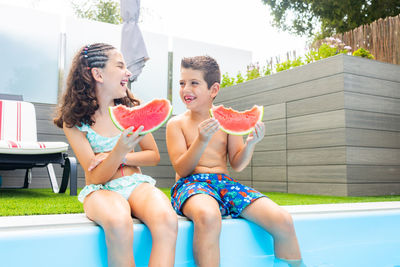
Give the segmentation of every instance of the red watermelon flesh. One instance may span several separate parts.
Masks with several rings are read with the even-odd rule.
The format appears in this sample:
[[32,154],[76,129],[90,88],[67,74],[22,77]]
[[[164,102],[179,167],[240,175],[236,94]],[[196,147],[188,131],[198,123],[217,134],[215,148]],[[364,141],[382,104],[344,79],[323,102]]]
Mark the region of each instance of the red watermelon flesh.
[[109,112],[112,120],[116,127],[122,131],[130,126],[134,126],[134,131],[141,126],[145,126],[141,133],[143,135],[154,131],[161,127],[169,118],[172,113],[172,107],[168,99],[155,99],[143,105],[129,108],[123,105],[118,105],[113,107],[109,107]]
[[250,133],[254,128],[257,122],[261,122],[263,117],[263,106],[259,106],[255,105],[252,109],[240,112],[235,110],[231,108],[226,108],[222,105],[214,106],[210,111],[211,116],[215,118],[219,122],[221,130],[222,130],[229,134],[236,135],[245,135]]

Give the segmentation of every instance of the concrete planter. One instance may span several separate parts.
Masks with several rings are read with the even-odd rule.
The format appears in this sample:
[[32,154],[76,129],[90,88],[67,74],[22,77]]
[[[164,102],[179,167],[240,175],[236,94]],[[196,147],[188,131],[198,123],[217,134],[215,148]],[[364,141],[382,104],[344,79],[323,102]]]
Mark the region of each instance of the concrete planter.
[[346,55],[339,55],[324,60],[222,89],[216,99],[216,104],[223,104],[241,110],[249,108],[255,104],[264,105],[265,109],[266,136],[256,148],[251,165],[240,173],[231,172],[241,181],[263,191],[274,191],[294,193],[352,196],[361,195],[381,195],[400,194],[400,66]]

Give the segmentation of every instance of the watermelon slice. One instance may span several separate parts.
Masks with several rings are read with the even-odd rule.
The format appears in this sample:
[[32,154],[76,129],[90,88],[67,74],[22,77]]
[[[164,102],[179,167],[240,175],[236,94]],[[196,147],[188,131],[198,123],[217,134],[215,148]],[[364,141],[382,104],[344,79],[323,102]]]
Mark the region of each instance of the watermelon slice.
[[255,105],[252,109],[241,112],[235,110],[231,108],[226,108],[222,105],[212,107],[210,110],[211,117],[214,117],[220,124],[220,129],[229,134],[236,135],[245,135],[250,133],[254,128],[257,122],[261,122],[262,121],[264,109],[263,106],[259,106]]
[[154,131],[161,127],[169,118],[172,112],[172,107],[168,99],[155,99],[143,105],[129,108],[123,105],[118,105],[113,107],[109,107],[109,112],[112,120],[116,127],[122,131],[128,127],[133,126],[135,130],[141,126],[145,126],[141,133],[143,135]]

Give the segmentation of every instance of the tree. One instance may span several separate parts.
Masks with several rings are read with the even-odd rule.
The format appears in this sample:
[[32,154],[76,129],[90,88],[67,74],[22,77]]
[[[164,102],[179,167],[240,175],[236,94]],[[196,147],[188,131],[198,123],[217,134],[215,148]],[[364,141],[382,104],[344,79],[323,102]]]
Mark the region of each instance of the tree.
[[378,19],[400,14],[400,0],[261,0],[270,7],[273,18],[273,26],[298,35],[306,35],[311,36],[315,35],[320,39],[338,33],[343,33],[362,25],[370,23]]
[[108,23],[117,24],[122,24],[122,19],[120,13],[120,8],[119,1],[111,0],[92,0],[84,3],[85,4],[81,3],[71,2],[73,8],[76,15],[80,18],[84,18]]

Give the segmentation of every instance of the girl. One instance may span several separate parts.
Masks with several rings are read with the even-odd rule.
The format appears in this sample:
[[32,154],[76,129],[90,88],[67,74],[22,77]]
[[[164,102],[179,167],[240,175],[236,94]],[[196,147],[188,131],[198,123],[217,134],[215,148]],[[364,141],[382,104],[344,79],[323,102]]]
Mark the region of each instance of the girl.
[[[86,185],[81,191],[78,198],[83,204],[84,210],[88,218],[102,226],[105,232],[109,266],[134,266],[133,249],[133,224],[131,214],[145,223],[150,230],[153,240],[149,266],[173,266],[177,233],[177,217],[166,196],[154,186],[155,182],[152,178],[141,173],[140,166],[153,166],[159,163],[160,158],[157,146],[152,135],[148,134],[143,136],[139,135],[143,127],[136,129],[129,128],[121,133],[114,125],[109,115],[108,107],[120,104],[131,106],[139,105],[139,101],[134,98],[127,85],[131,73],[127,70],[122,54],[111,45],[100,43],[96,43],[82,48],[74,57],[67,81],[67,86],[58,109],[58,113],[54,121],[57,126],[62,128],[74,152],[85,172]],[[134,148],[138,143],[142,151],[135,152]]]

